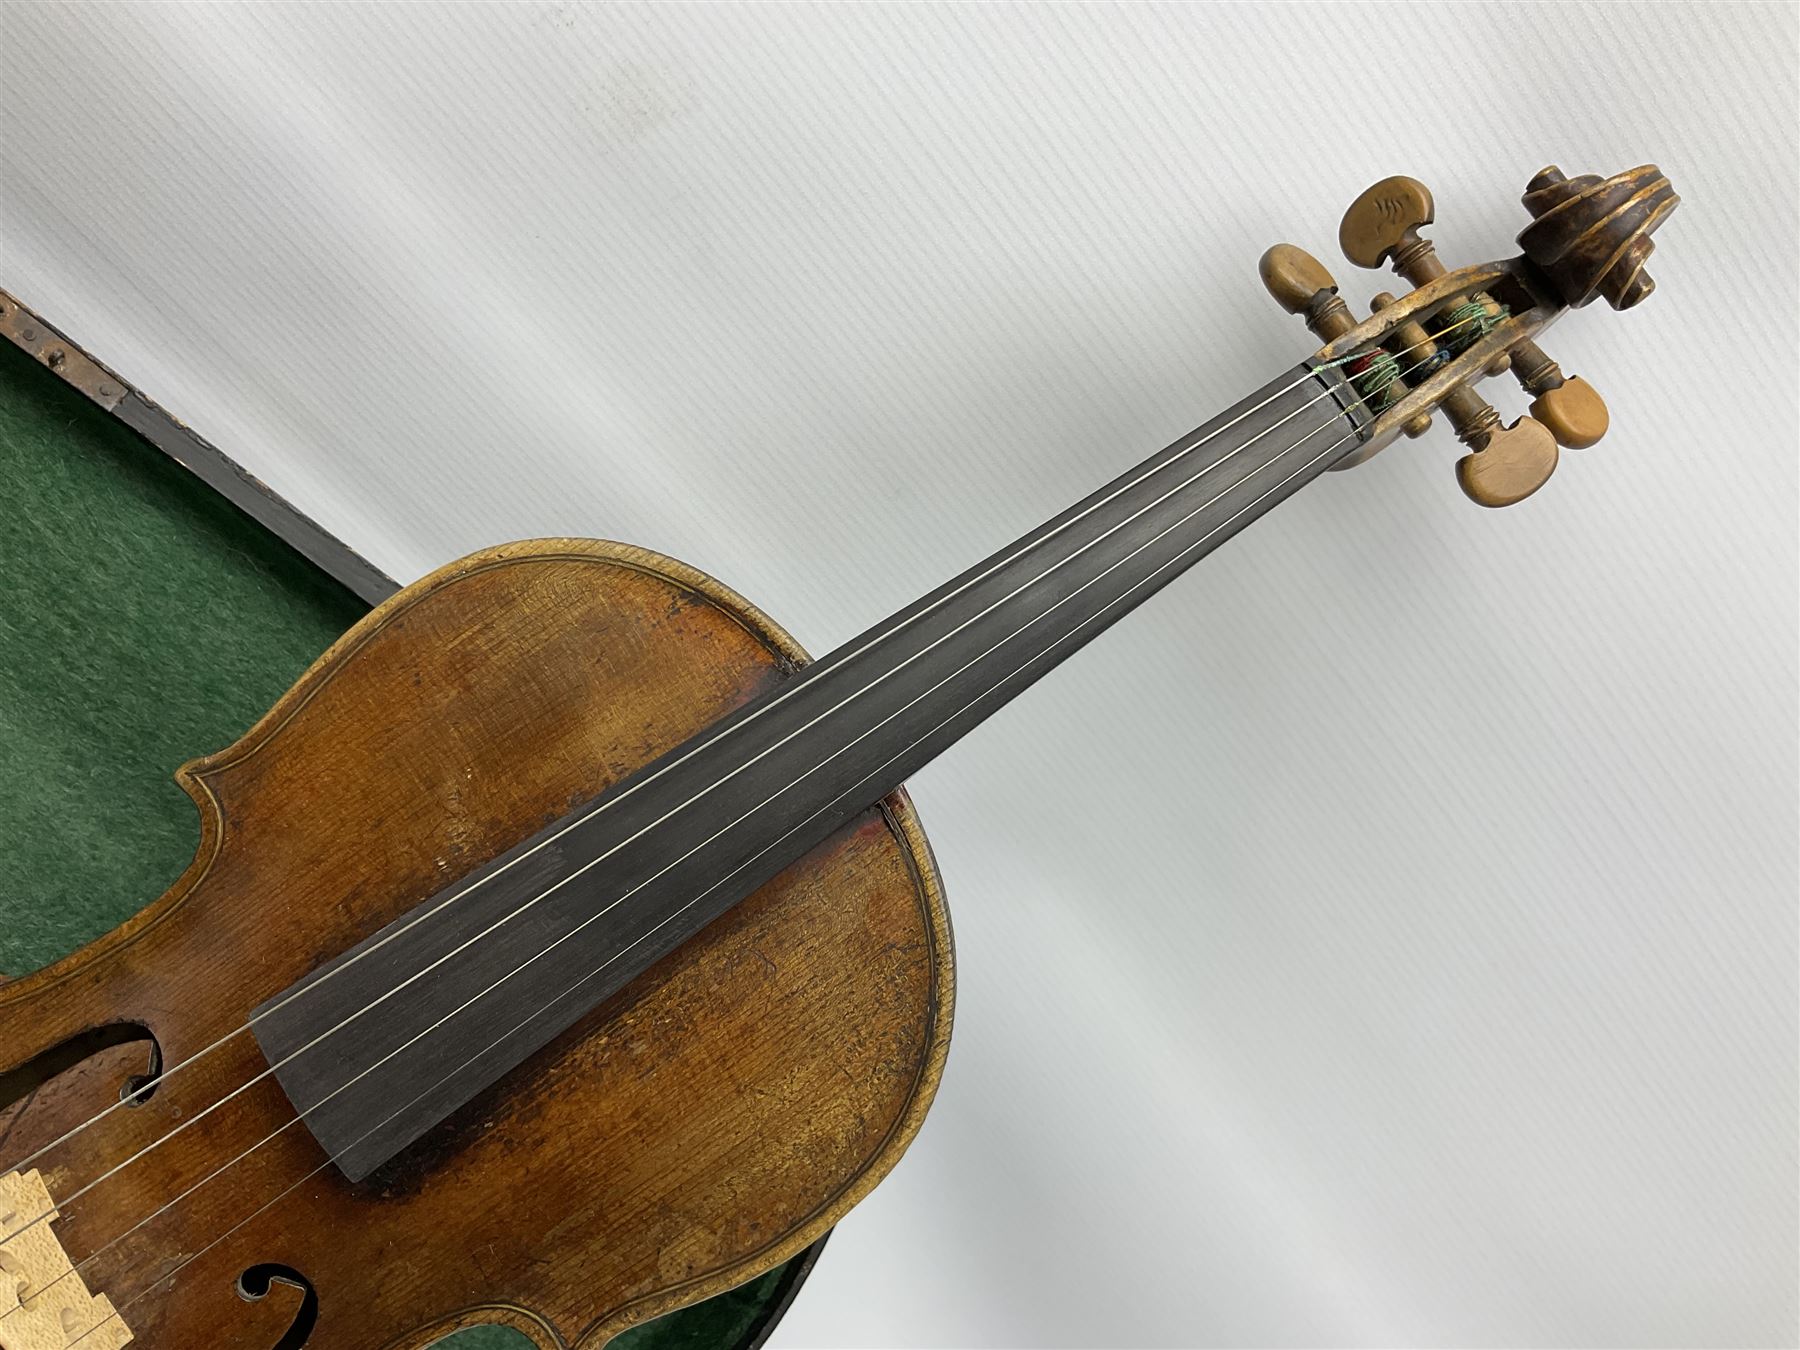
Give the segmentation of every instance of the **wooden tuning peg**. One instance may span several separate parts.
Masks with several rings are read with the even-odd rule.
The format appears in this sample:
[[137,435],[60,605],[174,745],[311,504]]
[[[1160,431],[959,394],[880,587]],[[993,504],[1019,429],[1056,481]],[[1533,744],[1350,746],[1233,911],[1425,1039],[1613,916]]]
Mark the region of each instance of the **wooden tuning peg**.
[[1585,449],[1597,443],[1609,428],[1609,415],[1604,401],[1584,378],[1564,376],[1558,364],[1532,343],[1521,343],[1515,349],[1513,371],[1525,391],[1534,396],[1530,408],[1532,416],[1545,425],[1559,445],[1565,448]]
[[1466,385],[1453,389],[1440,405],[1456,426],[1460,438],[1471,450],[1456,465],[1458,482],[1467,497],[1486,508],[1513,505],[1536,491],[1552,476],[1559,459],[1557,441],[1545,426],[1530,417],[1519,418],[1512,425],[1502,427],[1496,410]]
[[1494,430],[1485,446],[1461,458],[1456,467],[1458,482],[1467,497],[1484,507],[1502,507],[1517,503],[1540,488],[1554,472],[1558,459],[1557,444],[1548,431],[1533,419],[1524,416],[1509,427]]
[[[1440,278],[1448,271],[1436,254],[1434,243],[1418,235],[1419,227],[1433,223],[1436,208],[1429,189],[1416,179],[1403,175],[1386,178],[1368,188],[1351,203],[1340,224],[1339,243],[1347,259],[1359,267],[1378,268],[1385,262],[1415,289]],[[1494,376],[1507,368],[1510,358],[1503,352],[1486,365],[1486,373]],[[1493,304],[1485,294],[1470,297],[1489,305]],[[1457,341],[1452,344],[1458,348],[1467,344]]]
[[1268,292],[1287,312],[1301,315],[1309,328],[1322,342],[1328,343],[1355,327],[1356,321],[1338,295],[1337,284],[1329,272],[1316,258],[1297,246],[1281,243],[1268,248],[1259,261],[1259,274]]
[[1507,426],[1502,426],[1498,412],[1470,386],[1465,384],[1453,388],[1439,403],[1470,452],[1456,463],[1457,481],[1468,498],[1485,508],[1513,505],[1539,489],[1553,474],[1559,461],[1558,442],[1544,425],[1528,415]]
[[1405,176],[1394,176],[1375,183],[1353,201],[1340,223],[1339,243],[1346,258],[1359,267],[1375,269],[1391,261],[1394,271],[1415,287],[1424,285],[1446,272],[1431,242],[1419,236],[1418,227],[1434,223],[1435,205],[1430,191],[1418,180]]

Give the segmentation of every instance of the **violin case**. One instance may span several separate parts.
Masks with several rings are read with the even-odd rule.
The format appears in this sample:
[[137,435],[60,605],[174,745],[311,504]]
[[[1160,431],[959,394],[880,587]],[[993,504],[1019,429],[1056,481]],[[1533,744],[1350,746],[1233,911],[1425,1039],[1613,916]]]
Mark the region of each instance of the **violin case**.
[[[0,818],[5,821],[5,895],[0,904],[0,975],[34,970],[105,933],[162,893],[188,864],[200,836],[194,804],[171,777],[179,763],[235,741],[327,646],[366,612],[374,569],[241,473],[221,454],[135,392],[109,411],[52,369],[41,343],[15,342],[0,342],[0,490],[6,509],[0,557]],[[748,1284],[620,1335],[612,1350],[753,1350],[763,1344],[811,1269],[821,1243]],[[447,1350],[514,1350],[524,1339],[504,1328],[476,1328],[442,1341]],[[345,563],[334,576],[307,556]],[[208,481],[220,485],[257,517],[228,502]]]

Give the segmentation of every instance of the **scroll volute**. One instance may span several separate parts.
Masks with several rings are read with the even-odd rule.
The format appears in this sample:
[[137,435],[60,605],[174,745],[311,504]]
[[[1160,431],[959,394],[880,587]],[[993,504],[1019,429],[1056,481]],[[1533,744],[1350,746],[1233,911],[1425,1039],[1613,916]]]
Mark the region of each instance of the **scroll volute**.
[[1651,164],[1603,180],[1592,174],[1569,179],[1554,165],[1540,171],[1529,184],[1522,200],[1535,219],[1517,237],[1525,256],[1547,276],[1567,306],[1579,309],[1601,294],[1616,311],[1633,307],[1654,291],[1655,283],[1643,269],[1655,246],[1649,237],[1680,202],[1665,175]]

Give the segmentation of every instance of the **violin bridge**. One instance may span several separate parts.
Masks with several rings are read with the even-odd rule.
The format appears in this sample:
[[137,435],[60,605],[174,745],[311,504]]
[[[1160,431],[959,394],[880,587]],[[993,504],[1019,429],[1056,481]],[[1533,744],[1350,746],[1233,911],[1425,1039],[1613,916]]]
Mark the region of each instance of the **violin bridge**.
[[39,1171],[0,1176],[0,1350],[117,1350],[131,1341],[133,1336],[107,1297],[90,1294],[52,1229],[58,1214]]

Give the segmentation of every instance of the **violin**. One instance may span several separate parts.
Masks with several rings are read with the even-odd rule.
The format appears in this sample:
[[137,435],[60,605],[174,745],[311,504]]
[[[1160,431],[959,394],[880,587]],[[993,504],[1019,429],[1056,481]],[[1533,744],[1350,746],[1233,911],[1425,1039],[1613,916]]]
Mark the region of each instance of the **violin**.
[[[819,661],[719,580],[642,548],[570,537],[503,544],[445,566],[384,602],[334,644],[237,743],[176,770],[201,817],[197,854],[164,895],[119,928],[44,970],[0,987],[0,1350],[365,1350],[424,1346],[466,1325],[503,1323],[544,1347],[598,1347],[629,1326],[745,1282],[811,1245],[884,1177],[922,1125],[950,1048],[955,970],[942,884],[903,781],[1173,578],[1306,485],[1448,418],[1464,447],[1455,472],[1465,495],[1487,508],[1517,504],[1608,429],[1606,404],[1537,346],[1552,321],[1600,296],[1622,311],[1648,296],[1651,235],[1679,202],[1664,175],[1647,165],[1606,179],[1545,169],[1529,181],[1520,257],[1448,271],[1421,233],[1436,208],[1416,179],[1385,178],[1353,202],[1339,229],[1343,252],[1359,267],[1391,266],[1407,285],[1358,322],[1318,260],[1282,243],[1260,261],[1266,289],[1322,343],[1311,355],[1075,505]],[[1529,413],[1505,425],[1476,385],[1509,370],[1530,398]]]

